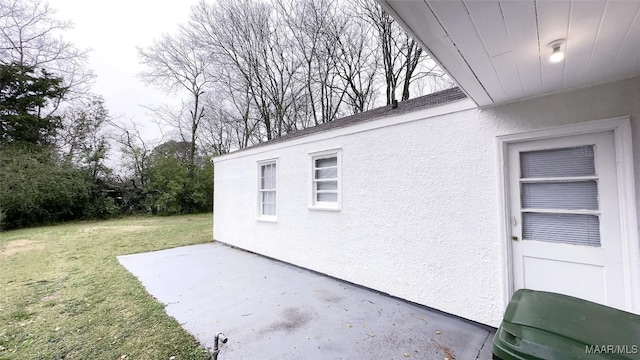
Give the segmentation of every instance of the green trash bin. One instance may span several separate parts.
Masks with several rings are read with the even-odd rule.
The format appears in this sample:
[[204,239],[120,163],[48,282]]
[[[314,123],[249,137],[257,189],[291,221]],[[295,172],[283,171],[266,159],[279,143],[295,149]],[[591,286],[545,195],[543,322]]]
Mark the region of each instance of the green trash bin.
[[495,336],[493,343],[493,358],[502,360],[521,359],[640,359],[640,316],[577,298],[554,293],[522,289],[515,292],[506,310],[503,321]]

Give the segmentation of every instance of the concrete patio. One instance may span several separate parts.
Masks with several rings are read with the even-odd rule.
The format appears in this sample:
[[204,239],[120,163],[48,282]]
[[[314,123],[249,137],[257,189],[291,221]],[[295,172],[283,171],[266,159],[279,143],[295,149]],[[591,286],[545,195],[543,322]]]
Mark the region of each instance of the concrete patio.
[[166,311],[206,347],[213,348],[214,334],[222,331],[229,339],[228,343],[221,346],[219,360],[242,359],[470,359],[490,359],[494,332],[487,328],[306,270],[217,243],[210,243],[148,253],[118,256],[120,263],[139,279],[149,293],[166,305]]

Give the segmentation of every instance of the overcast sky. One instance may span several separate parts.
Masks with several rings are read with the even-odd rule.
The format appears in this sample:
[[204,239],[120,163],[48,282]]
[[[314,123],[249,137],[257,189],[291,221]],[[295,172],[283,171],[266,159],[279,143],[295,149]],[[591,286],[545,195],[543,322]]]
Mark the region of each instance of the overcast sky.
[[104,97],[106,106],[113,117],[121,117],[126,121],[133,119],[137,123],[144,124],[144,133],[147,140],[154,141],[160,136],[157,126],[151,122],[144,109],[139,105],[151,105],[171,101],[172,97],[143,83],[135,77],[143,68],[138,62],[136,46],[148,46],[163,33],[173,33],[178,25],[188,20],[191,6],[195,4],[197,0],[121,0],[99,1],[65,0],[48,0],[50,7],[57,10],[57,18],[61,20],[71,20],[75,27],[65,35],[65,39],[72,42],[79,48],[92,49],[89,59],[91,67],[97,76],[93,89],[95,93]]

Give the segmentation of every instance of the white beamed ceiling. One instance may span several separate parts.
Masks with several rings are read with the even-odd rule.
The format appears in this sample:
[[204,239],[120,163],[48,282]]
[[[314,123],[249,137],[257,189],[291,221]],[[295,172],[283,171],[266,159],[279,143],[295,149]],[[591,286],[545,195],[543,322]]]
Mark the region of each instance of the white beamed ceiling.
[[[405,0],[378,0],[422,45],[427,52],[454,78],[462,89],[480,106],[484,106],[627,78],[640,75],[640,0],[614,1],[541,1],[523,0],[519,1]],[[552,50],[546,44],[561,38],[565,40],[566,59],[559,63],[550,63],[548,59]]]

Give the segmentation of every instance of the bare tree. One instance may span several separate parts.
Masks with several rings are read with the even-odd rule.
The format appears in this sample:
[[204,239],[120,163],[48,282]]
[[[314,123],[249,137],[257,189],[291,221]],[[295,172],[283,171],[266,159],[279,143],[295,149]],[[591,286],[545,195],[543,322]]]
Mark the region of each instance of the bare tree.
[[263,135],[260,130],[262,122],[251,99],[250,86],[246,81],[236,81],[233,76],[227,75],[222,83],[222,89],[216,93],[225,93],[227,96],[225,100],[220,102],[225,111],[226,117],[225,121],[231,124],[232,136],[232,149],[242,149],[258,143],[262,141]]
[[214,3],[201,0],[192,10],[190,21],[182,26],[177,36],[165,36],[148,49],[139,49],[140,55],[148,70],[142,75],[145,80],[169,90],[185,89],[190,98],[183,101],[181,107],[160,106],[153,109],[154,116],[174,126],[182,140],[201,147],[219,154],[273,139],[297,130],[335,120],[341,116],[365,111],[375,106],[381,87],[386,91],[385,99],[388,104],[395,100],[397,91],[403,101],[427,88],[421,81],[446,84],[446,80],[418,45],[373,0],[359,0],[355,3],[336,0],[219,0]]
[[282,18],[278,17],[270,4],[256,1],[238,0],[222,0],[215,4],[208,4],[203,1],[193,8],[190,24],[194,37],[203,43],[203,47],[211,50],[211,56],[216,58],[218,66],[225,69],[227,82],[235,93],[246,89],[247,99],[258,116],[267,141],[296,129],[295,117],[293,113],[295,101],[301,95],[304,88],[296,79],[296,74],[302,64],[291,50],[290,43],[290,34],[280,30],[286,29]]
[[380,54],[377,50],[376,39],[367,22],[353,14],[353,10],[343,12],[344,21],[350,24],[340,33],[334,33],[333,39],[339,50],[337,61],[339,74],[345,82],[346,88],[347,102],[353,114],[365,111],[371,108],[375,99],[377,78],[380,61]]
[[398,25],[392,17],[377,3],[373,0],[357,0],[357,5],[362,16],[371,26],[377,34],[379,50],[382,58],[386,91],[386,102],[389,106],[396,98],[396,92],[400,86],[402,90],[401,100],[406,100],[410,98],[410,92],[411,84],[418,79],[432,75],[440,77],[442,72],[432,73],[437,70],[435,66],[425,68],[423,65],[428,57],[416,41]]
[[[0,63],[5,65],[15,63],[38,69],[45,69],[55,76],[63,78],[63,85],[71,90],[66,94],[67,98],[73,99],[84,96],[88,91],[93,75],[87,68],[87,51],[78,49],[71,43],[62,39],[62,34],[71,27],[71,23],[67,21],[61,21],[55,18],[55,11],[46,4],[36,0],[0,0]],[[56,105],[53,110],[57,109]]]
[[[190,163],[193,167],[196,151],[196,144],[199,126],[205,114],[205,107],[201,101],[207,85],[211,82],[208,70],[211,61],[207,54],[201,49],[196,44],[186,31],[182,30],[176,36],[164,35],[160,40],[156,40],[148,49],[138,48],[138,52],[142,63],[147,69],[139,75],[146,82],[157,85],[169,91],[174,92],[181,90],[185,91],[189,94],[191,99],[188,103],[189,121],[189,141],[191,145],[190,158]],[[183,131],[182,116],[169,116],[164,119],[175,120],[178,128]],[[166,112],[166,109],[158,109],[159,113]]]
[[116,131],[113,135],[112,139],[120,146],[120,150],[123,157],[122,162],[125,177],[131,180],[133,188],[140,190],[144,189],[149,180],[149,165],[151,153],[154,146],[147,143],[141,133],[140,127],[132,121],[127,124],[111,121],[110,123]]
[[110,121],[109,115],[102,98],[98,96],[93,96],[85,102],[75,104],[75,106],[66,108],[62,116],[63,127],[67,130],[59,134],[58,144],[63,153],[63,158],[81,168],[87,169],[94,181],[100,176],[106,175],[106,167],[104,163],[109,149],[108,134],[107,128]]
[[306,127],[308,123],[303,115],[310,114],[313,118],[313,126],[336,119],[340,113],[346,92],[345,84],[339,73],[338,64],[340,60],[339,46],[335,39],[345,32],[349,24],[337,15],[342,11],[337,0],[300,1],[290,0],[277,0],[276,4],[278,12],[285,22],[292,35],[294,50],[303,59],[303,67],[299,70],[300,81],[305,84],[305,101],[299,102],[298,108],[302,113],[301,127]]
[[235,141],[234,136],[236,133],[234,127],[234,123],[240,123],[233,120],[230,114],[221,105],[217,100],[207,96],[205,100],[209,109],[202,122],[202,135],[200,143],[200,148],[210,150],[212,156],[221,155],[230,152]]

